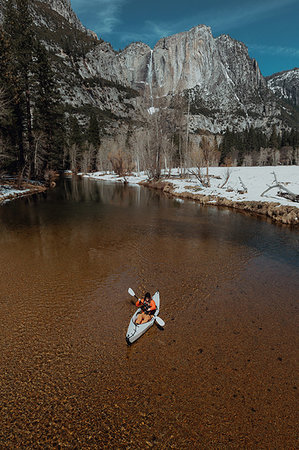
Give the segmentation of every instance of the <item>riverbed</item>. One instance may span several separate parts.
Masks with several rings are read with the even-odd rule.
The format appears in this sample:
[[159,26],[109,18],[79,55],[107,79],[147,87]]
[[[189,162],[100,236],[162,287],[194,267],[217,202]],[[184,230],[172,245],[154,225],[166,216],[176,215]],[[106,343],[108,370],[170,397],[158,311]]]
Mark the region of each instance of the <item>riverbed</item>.
[[[295,448],[298,444],[298,350],[299,232],[227,210],[167,198],[164,194],[141,187],[133,187],[73,178],[61,180],[54,190],[5,205],[0,209],[0,297],[1,339],[0,382],[1,396],[0,445],[5,448],[43,448],[57,446],[69,448],[238,448]],[[129,286],[139,295],[159,289],[161,297],[161,316],[166,322],[164,330],[153,327],[137,342],[129,348],[125,341],[126,328],[135,309],[127,292]]]

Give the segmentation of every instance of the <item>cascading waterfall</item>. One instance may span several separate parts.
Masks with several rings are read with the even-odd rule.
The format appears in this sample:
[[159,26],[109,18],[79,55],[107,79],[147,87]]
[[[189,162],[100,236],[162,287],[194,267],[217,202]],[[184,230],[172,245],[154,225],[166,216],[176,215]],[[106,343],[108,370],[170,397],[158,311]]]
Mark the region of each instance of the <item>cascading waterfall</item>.
[[148,65],[147,84],[149,85],[151,104],[151,108],[154,108],[153,93],[153,88],[152,84],[153,80],[153,51],[151,48],[150,59]]

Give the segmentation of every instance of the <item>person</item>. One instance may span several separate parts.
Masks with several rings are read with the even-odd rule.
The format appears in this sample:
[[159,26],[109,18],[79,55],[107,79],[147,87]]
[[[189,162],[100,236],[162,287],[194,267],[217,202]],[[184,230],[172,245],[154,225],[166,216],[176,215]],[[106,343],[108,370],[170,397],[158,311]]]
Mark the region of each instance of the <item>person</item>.
[[141,307],[142,312],[138,315],[135,322],[137,325],[142,324],[147,322],[151,319],[157,308],[155,302],[151,297],[150,293],[148,292],[147,292],[144,297],[143,299],[139,299],[136,303],[136,307]]

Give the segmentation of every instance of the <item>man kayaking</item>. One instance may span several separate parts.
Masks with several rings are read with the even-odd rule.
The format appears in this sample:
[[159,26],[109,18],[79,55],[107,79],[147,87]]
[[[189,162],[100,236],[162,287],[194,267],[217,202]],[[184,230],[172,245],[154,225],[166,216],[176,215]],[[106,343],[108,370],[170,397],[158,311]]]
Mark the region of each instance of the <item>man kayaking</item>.
[[136,307],[141,307],[142,313],[138,314],[137,318],[135,322],[137,325],[145,323],[151,320],[152,316],[155,312],[157,307],[156,306],[155,302],[151,297],[150,293],[148,292],[147,292],[144,297],[143,299],[139,299],[136,303]]

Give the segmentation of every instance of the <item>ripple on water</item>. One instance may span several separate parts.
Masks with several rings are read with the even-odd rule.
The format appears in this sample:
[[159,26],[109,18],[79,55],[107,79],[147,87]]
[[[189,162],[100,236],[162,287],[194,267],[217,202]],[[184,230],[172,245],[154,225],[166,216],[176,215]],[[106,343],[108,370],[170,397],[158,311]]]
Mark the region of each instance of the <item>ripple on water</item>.
[[[177,203],[155,192],[77,180],[49,193],[38,202],[22,201],[1,210],[0,296],[1,342],[0,381],[2,409],[0,423],[0,444],[12,447],[61,446],[89,448],[156,445],[167,448],[234,446],[294,447],[298,420],[296,404],[296,357],[298,346],[297,297],[298,287],[298,233],[226,211],[199,207],[187,202]],[[133,347],[127,348],[124,339],[129,320],[135,309],[127,292],[129,286],[139,295],[159,289],[161,294],[161,316],[166,322],[164,332],[153,326]]]

